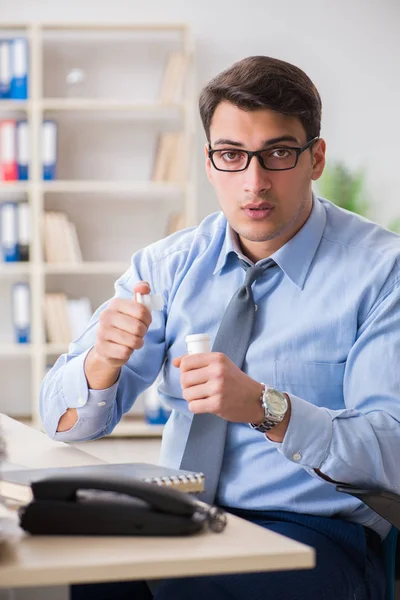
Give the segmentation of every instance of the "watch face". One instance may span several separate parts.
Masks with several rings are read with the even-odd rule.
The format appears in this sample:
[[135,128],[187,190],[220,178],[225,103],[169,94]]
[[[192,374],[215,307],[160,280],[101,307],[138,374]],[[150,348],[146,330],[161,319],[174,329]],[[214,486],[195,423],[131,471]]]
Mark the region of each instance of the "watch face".
[[268,409],[275,415],[279,417],[285,413],[287,409],[287,401],[284,395],[278,391],[270,388],[267,394],[267,403]]

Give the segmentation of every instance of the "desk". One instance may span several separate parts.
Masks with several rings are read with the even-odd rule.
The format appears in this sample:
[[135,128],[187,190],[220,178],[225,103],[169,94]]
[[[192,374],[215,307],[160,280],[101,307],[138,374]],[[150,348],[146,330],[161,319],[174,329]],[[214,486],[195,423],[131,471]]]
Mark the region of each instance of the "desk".
[[[220,534],[205,532],[186,537],[119,537],[25,536],[9,556],[3,557],[0,563],[0,587],[17,587],[141,579],[156,579],[166,577],[311,568],[315,565],[314,549],[250,523],[233,515],[229,515],[226,530]],[[82,465],[104,462],[65,443],[52,441],[43,434],[0,414],[0,426],[5,432],[9,461],[28,467]]]

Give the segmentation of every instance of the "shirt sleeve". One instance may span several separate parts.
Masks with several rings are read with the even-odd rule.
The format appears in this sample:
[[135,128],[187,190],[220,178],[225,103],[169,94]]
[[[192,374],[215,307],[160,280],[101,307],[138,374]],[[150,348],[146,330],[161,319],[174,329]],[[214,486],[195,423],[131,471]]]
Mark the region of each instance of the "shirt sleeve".
[[[130,409],[138,396],[155,381],[163,363],[165,352],[165,311],[153,311],[151,324],[146,334],[144,347],[133,352],[127,364],[122,367],[119,378],[110,388],[103,390],[92,390],[88,388],[84,367],[86,356],[95,343],[96,333],[100,315],[108,305],[108,300],[95,311],[87,328],[79,338],[70,345],[69,353],[61,355],[42,382],[39,401],[40,416],[45,430],[50,437],[62,441],[83,441],[100,437],[111,432],[124,414]],[[125,298],[132,298],[134,284],[141,280],[149,281],[152,293],[162,293],[152,275],[150,258],[142,251],[133,256],[131,267],[116,283],[114,297]],[[63,432],[57,432],[58,421],[68,408],[77,408],[78,420],[70,430]]]
[[382,294],[359,329],[357,337],[347,358],[343,384],[345,406],[344,410],[334,410],[313,404],[290,393],[291,405],[291,417],[283,442],[278,444],[266,438],[268,443],[272,445],[289,460],[297,463],[315,477],[320,477],[313,469],[318,469],[335,482],[341,482],[365,487],[370,486],[396,492],[400,492],[400,471],[398,467],[398,457],[400,446],[400,379],[398,369],[400,353],[400,288],[398,280],[387,292]]

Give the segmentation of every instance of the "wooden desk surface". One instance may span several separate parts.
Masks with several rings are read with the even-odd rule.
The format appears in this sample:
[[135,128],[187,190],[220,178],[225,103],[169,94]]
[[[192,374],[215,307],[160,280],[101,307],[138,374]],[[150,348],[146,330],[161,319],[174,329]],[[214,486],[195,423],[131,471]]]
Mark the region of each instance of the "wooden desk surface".
[[[206,532],[186,537],[119,537],[27,536],[10,552],[0,558],[0,587],[54,585],[83,582],[157,578],[209,574],[265,571],[291,569],[311,568],[315,565],[314,550],[304,545],[252,524],[229,514],[226,530],[220,534]],[[9,460],[27,467],[56,466],[97,463],[101,461],[66,444],[52,441],[43,434],[0,415],[0,425],[6,433]]]

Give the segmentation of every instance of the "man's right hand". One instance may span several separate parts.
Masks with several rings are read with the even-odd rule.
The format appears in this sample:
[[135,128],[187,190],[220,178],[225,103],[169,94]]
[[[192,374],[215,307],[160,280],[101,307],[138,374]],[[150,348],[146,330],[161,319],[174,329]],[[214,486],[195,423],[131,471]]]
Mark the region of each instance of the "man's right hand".
[[144,338],[152,321],[151,313],[146,307],[135,300],[135,293],[150,294],[150,288],[147,282],[139,282],[134,288],[134,297],[130,299],[113,298],[107,308],[101,313],[94,347],[92,351],[97,355],[99,361],[103,362],[105,367],[119,368],[126,364],[134,350],[140,349],[144,344]]
[[[144,338],[152,319],[150,310],[135,300],[135,293],[146,294],[150,293],[149,283],[139,282],[134,288],[134,295],[132,299],[126,299],[114,298],[100,316],[94,347],[90,351],[86,357],[84,366],[88,387],[99,390],[106,389],[115,383],[118,379],[121,367],[126,364],[133,352],[141,348],[144,344]],[[59,420],[57,431],[65,431],[71,429],[78,419],[76,408],[70,408]]]

